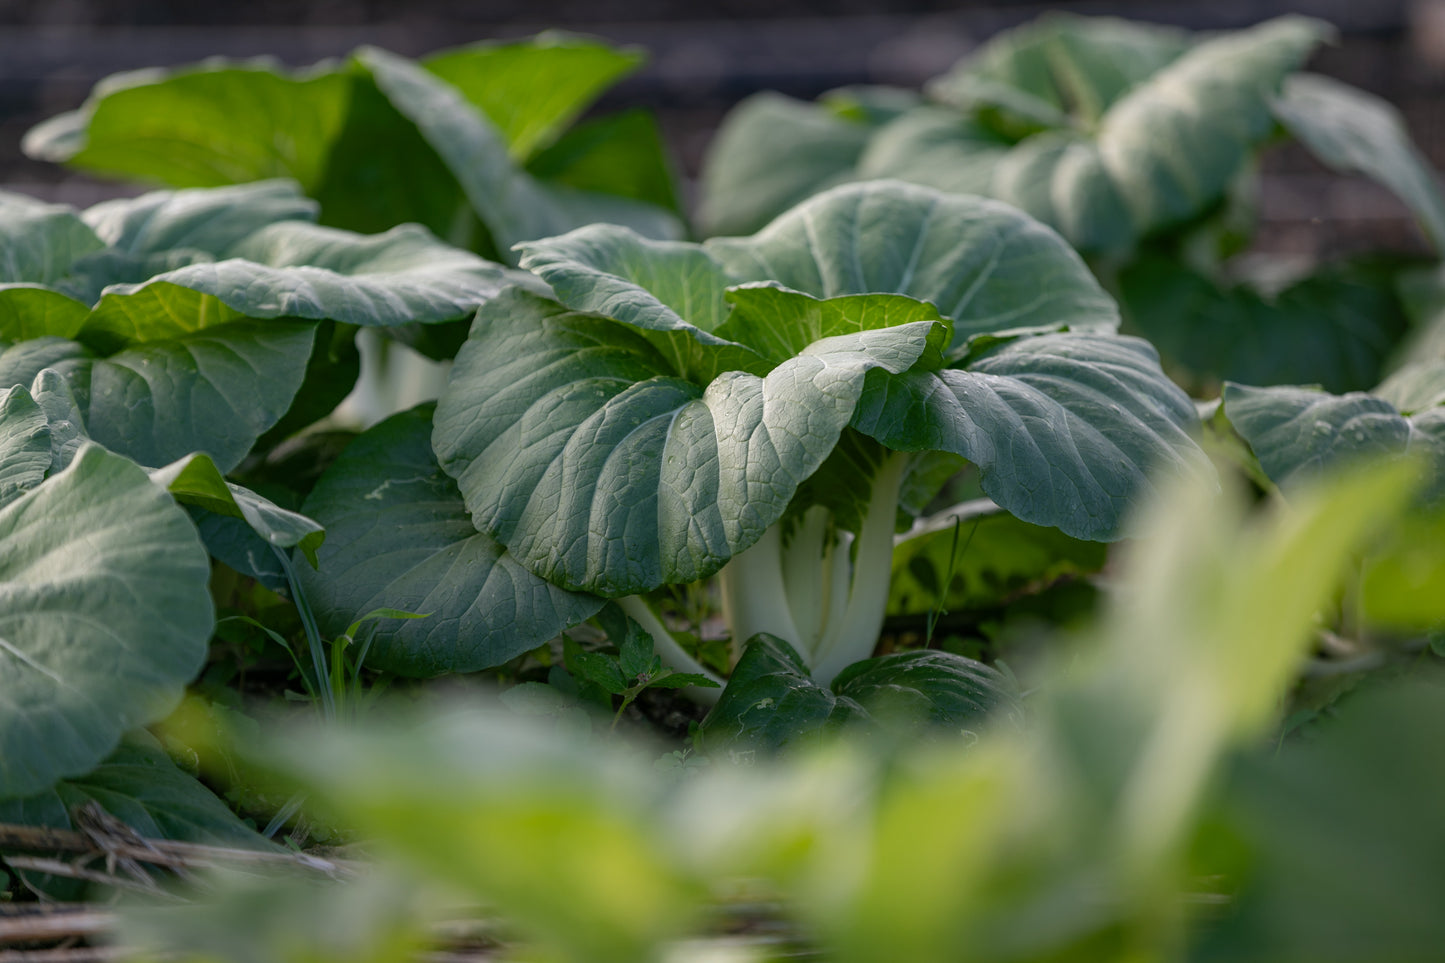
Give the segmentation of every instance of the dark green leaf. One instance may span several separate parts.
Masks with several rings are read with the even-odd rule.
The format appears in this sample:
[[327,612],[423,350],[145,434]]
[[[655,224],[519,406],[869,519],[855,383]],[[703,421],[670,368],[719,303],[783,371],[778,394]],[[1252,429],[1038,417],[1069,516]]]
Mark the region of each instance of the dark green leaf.
[[680,230],[673,217],[652,206],[618,197],[588,194],[545,185],[514,164],[502,133],[452,85],[404,59],[370,47],[357,53],[389,100],[416,125],[446,164],[488,230],[501,256],[508,257],[513,243],[558,234],[593,221],[624,223],[652,236],[675,236]]
[[868,713],[854,699],[839,695],[812,680],[805,662],[786,641],[761,633],[749,640],[719,700],[704,720],[697,735],[698,748],[706,753],[759,751],[768,753],[813,744],[851,722],[868,720]]
[[62,779],[86,773],[113,751],[123,731],[160,719],[171,709],[204,660],[213,614],[208,590],[209,564],[188,518],[137,466],[96,446],[84,447],[69,467],[0,510],[0,664],[0,798],[32,795]]
[[1158,347],[1167,367],[1183,383],[1204,394],[1213,393],[1218,382],[1229,380],[1255,385],[1318,383],[1333,391],[1364,390],[1374,385],[1407,324],[1394,288],[1395,272],[1382,265],[1348,264],[1326,268],[1273,293],[1247,285],[1221,285],[1172,258],[1155,255],[1141,258],[1120,273],[1120,293],[1131,327]]
[[618,695],[625,693],[631,680],[620,667],[617,659],[603,653],[586,651],[571,636],[564,636],[564,655],[568,670],[581,681],[595,684],[608,693]]
[[358,614],[383,606],[431,614],[429,618],[380,626],[368,658],[370,666],[404,674],[424,676],[496,666],[553,638],[558,632],[591,616],[602,604],[600,599],[568,593],[533,576],[514,561],[499,544],[473,527],[454,482],[438,468],[430,446],[431,406],[424,406],[388,419],[356,439],[324,475],[302,507],[302,512],[326,527],[328,537],[318,553],[318,570],[298,565],[298,575],[325,634],[333,636],[343,633]]
[[198,251],[217,259],[232,256],[237,241],[274,223],[285,221],[314,222],[318,205],[303,195],[295,182],[287,180],[265,180],[254,183],[200,190],[154,191],[135,198],[116,199],[91,206],[82,215],[84,220],[111,251],[136,257],[163,254],[173,251]]
[[1311,744],[1254,756],[1231,783],[1228,812],[1245,858],[1241,884],[1222,920],[1206,930],[1203,949],[1193,958],[1218,963],[1371,963],[1378,960],[1421,963],[1434,959],[1445,938],[1445,922],[1436,910],[1445,896],[1437,855],[1445,849],[1445,837],[1433,803],[1445,793],[1445,772],[1438,765],[1438,734],[1445,725],[1445,700],[1438,685],[1386,686],[1349,702]]
[[629,680],[651,673],[654,661],[653,641],[646,631],[629,618],[625,637],[620,641],[618,664],[624,676]]
[[838,696],[851,698],[864,707],[876,722],[910,727],[925,725],[952,732],[977,730],[994,716],[1006,716],[1017,725],[1022,722],[1023,710],[1014,687],[1001,673],[979,662],[946,652],[925,650],[899,652],[858,662],[840,672],[831,685]]
[[[0,192],[0,284],[30,283],[48,285],[66,276],[77,259],[103,248],[105,244],[71,207],[37,201],[23,195]],[[16,333],[11,324],[0,324],[0,337],[12,338],[37,336]]]
[[77,361],[68,376],[73,386],[88,388],[84,418],[91,438],[146,465],[162,466],[192,452],[205,451],[223,473],[234,469],[261,434],[275,423],[289,406],[303,378],[313,337],[312,325],[241,320],[162,340],[144,342],[105,358]]

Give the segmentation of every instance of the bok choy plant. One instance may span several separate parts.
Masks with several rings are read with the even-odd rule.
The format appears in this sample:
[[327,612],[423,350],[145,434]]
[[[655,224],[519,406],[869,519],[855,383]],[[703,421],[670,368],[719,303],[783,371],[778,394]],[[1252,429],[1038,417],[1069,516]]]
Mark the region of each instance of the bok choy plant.
[[[323,527],[228,479],[265,437],[279,440],[330,412],[355,382],[356,366],[330,350],[358,328],[418,325],[460,320],[507,285],[537,281],[450,246],[413,224],[370,237],[313,223],[317,206],[288,182],[271,181],[225,188],[166,191],[103,203],[83,211],[0,193],[0,822],[10,817],[69,827],[68,808],[93,793],[75,779],[138,781],[120,771],[164,755],[135,730],[165,717],[205,662],[215,621],[209,556],[265,581],[261,568],[295,554],[301,568],[315,564]],[[159,776],[156,807],[178,798],[179,772]],[[225,808],[195,784],[213,814]]]
[[1360,390],[1376,382],[1408,323],[1395,285],[1401,258],[1381,255],[1301,268],[1265,258],[1240,259],[1256,229],[1260,158],[1274,145],[1290,137],[1332,171],[1364,175],[1395,195],[1416,219],[1436,255],[1445,243],[1445,205],[1428,162],[1412,142],[1398,111],[1373,95],[1301,68],[1332,30],[1320,21],[1287,15],[1240,31],[1196,33],[1153,24],[1053,13],[991,38],[919,92],[889,88],[842,88],[811,104],[764,92],[740,104],[720,129],[705,166],[699,222],[710,234],[750,232],[812,193],[849,181],[887,177],[953,192],[982,194],[1012,203],[1060,231],[1120,299],[1127,325],[1156,344],[1170,372],[1191,390],[1211,395],[1222,380],[1264,383],[1319,382],[1332,391]]
[[515,287],[481,308],[437,406],[426,450],[427,409],[398,416],[357,440],[365,454],[338,462],[303,507],[332,533],[307,590],[332,620],[384,597],[395,607],[438,613],[378,643],[374,656],[421,673],[497,664],[535,646],[613,598],[654,637],[657,650],[678,669],[699,672],[645,598],[656,589],[718,576],[735,647],[763,632],[792,646],[820,681],[872,652],[883,620],[895,530],[964,459],[976,466],[987,496],[1018,517],[1086,539],[1116,539],[1126,509],[1152,485],[1147,476],[1208,472],[1189,433],[1197,418],[1188,399],[1165,377],[1147,343],[1115,335],[1117,308],[1058,234],[1005,204],[888,182],[838,188],[799,206],[754,236],[695,243],[649,241],[622,227],[599,225],[522,246],[521,263],[549,284],[555,299]]

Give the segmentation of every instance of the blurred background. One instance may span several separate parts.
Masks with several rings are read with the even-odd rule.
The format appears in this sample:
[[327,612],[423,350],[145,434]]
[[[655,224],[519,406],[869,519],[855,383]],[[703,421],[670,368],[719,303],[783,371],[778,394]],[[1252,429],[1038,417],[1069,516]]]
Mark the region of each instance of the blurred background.
[[[568,29],[647,49],[649,64],[609,93],[596,109],[643,105],[656,113],[686,182],[694,178],[711,135],[728,108],[753,91],[770,88],[804,99],[845,83],[885,83],[915,87],[997,32],[1051,9],[1135,18],[1197,29],[1237,29],[1286,12],[1325,18],[1340,28],[1340,42],[1316,56],[1312,68],[1386,97],[1400,108],[1412,133],[1438,170],[1445,161],[1445,0],[1124,0],[1044,4],[1012,0],[968,4],[941,0],[585,0],[259,0],[201,3],[190,0],[0,0],[0,187],[82,206],[128,191],[22,156],[19,139],[37,121],[79,105],[97,79],[119,70],[190,63],[209,57],[271,56],[294,67],[345,54],[362,43],[413,56],[476,40],[521,36],[549,28]],[[1270,153],[1264,183],[1260,248],[1301,254],[1346,253],[1353,249],[1416,250],[1421,243],[1401,205],[1376,185],[1325,174],[1301,150],[1285,149]]]

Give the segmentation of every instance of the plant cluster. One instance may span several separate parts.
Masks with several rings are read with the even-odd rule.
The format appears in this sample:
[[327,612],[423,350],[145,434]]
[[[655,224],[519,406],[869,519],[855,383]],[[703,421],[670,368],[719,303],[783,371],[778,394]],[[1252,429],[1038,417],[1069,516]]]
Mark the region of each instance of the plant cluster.
[[[1445,285],[1437,267],[1395,258],[1329,268],[1269,289],[1240,281],[1257,153],[1287,132],[1336,169],[1373,176],[1408,203],[1434,245],[1445,241],[1445,201],[1389,105],[1299,69],[1327,29],[1297,17],[1208,38],[1116,20],[1053,17],[1001,36],[921,92],[848,88],[811,105],[759,94],[726,122],[709,159],[692,240],[669,162],[645,113],[577,120],[640,55],[564,34],[446,51],[416,63],[373,48],[296,73],[259,61],[120,75],[25,139],[32,155],[167,188],[82,210],[0,195],[0,827],[82,832],[137,853],[126,833],[284,855],[275,840],[366,838],[378,848],[371,876],[345,887],[213,879],[211,904],[125,914],[119,927],[132,952],[200,959],[410,959],[478,900],[502,915],[486,946],[558,959],[630,961],[725,950],[744,960],[814,952],[839,960],[1431,959],[1440,925],[1392,926],[1443,895],[1427,854],[1401,832],[1439,782],[1425,728],[1441,720],[1437,670],[1445,619]],[[443,361],[433,400],[357,425],[341,402],[358,389],[360,334]],[[11,856],[10,898],[75,898],[93,867]],[[1402,876],[1387,906],[1359,869],[1376,845]],[[322,729],[258,727],[289,700]],[[1363,842],[1309,840],[1345,818]],[[449,687],[469,704],[437,717],[433,695]],[[126,863],[130,883],[156,890],[155,872]],[[1313,906],[1331,907],[1331,930],[1302,923]],[[1286,800],[1338,799],[1301,817]]]

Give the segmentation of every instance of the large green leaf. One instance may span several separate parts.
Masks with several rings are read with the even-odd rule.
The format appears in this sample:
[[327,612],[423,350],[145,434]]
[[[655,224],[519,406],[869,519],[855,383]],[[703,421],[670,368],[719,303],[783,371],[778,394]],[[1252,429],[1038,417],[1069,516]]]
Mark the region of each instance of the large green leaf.
[[30,156],[69,163],[83,169],[186,187],[216,186],[277,177],[292,178],[307,186],[317,183],[326,167],[329,144],[345,122],[350,90],[350,78],[325,65],[295,74],[282,72],[272,60],[233,63],[214,61],[176,71],[146,70],[116,75],[99,85],[81,108],[52,118],[27,133],[23,146]]
[[290,178],[321,203],[323,223],[364,231],[378,231],[414,220],[465,245],[476,239],[465,199],[436,153],[381,93],[361,65],[326,62],[301,71],[287,71],[268,59],[229,61],[214,59],[192,67],[129,72],[102,80],[82,107],[46,121],[26,135],[25,150],[31,155],[95,172],[180,187],[215,187],[273,178]]
[[77,362],[68,377],[86,393],[85,422],[91,438],[148,466],[162,466],[193,452],[206,452],[224,473],[235,468],[260,435],[285,413],[303,377],[313,336],[312,325],[240,320],[181,336],[142,343],[107,357]]
[[953,353],[958,354],[973,335],[1023,329],[1113,330],[1119,322],[1117,308],[1075,252],[1053,231],[1008,206],[975,197],[960,197],[895,182],[876,182],[835,188],[796,207],[751,238],[710,239],[703,249],[740,281],[770,281],[823,298],[866,293],[896,293],[929,302],[954,323]]
[[109,286],[80,333],[82,338],[104,331],[132,341],[155,336],[155,332],[192,330],[236,317],[326,319],[364,326],[394,326],[412,322],[429,323],[463,318],[509,283],[527,283],[527,277],[440,242],[422,228],[407,224],[378,235],[362,235],[288,219],[236,237],[224,252],[225,260],[193,264],[157,275],[142,284]]
[[[756,283],[731,288],[725,296],[733,309],[720,333],[752,347],[774,366],[805,351],[809,345],[822,339],[921,322],[938,323],[940,346],[947,343],[949,325],[932,304],[902,295],[892,294],[862,294],[819,298],[770,283]],[[941,354],[936,350],[923,362],[937,367],[942,361]]]
[[426,69],[458,89],[467,100],[481,110],[504,137],[514,158],[525,160],[554,141],[605,90],[640,65],[645,57],[638,49],[618,49],[588,38],[550,31],[522,40],[503,43],[487,42],[456,48],[424,58],[421,62]]
[[736,235],[757,231],[782,212],[820,190],[854,178],[854,167],[870,136],[870,126],[844,117],[829,109],[765,91],[740,103],[726,118],[711,144],[701,178],[701,198],[698,220],[704,235]]
[[480,310],[470,338],[459,354],[447,389],[438,405],[433,443],[443,468],[456,479],[476,526],[495,535],[523,565],[555,584],[616,596],[705,577],[755,541],[782,515],[799,484],[826,459],[851,415],[869,369],[904,372],[931,348],[942,326],[930,321],[821,339],[762,376],[734,370],[703,386],[677,377],[664,357],[634,329],[610,320],[579,314],[518,290]]
[[[1078,257],[1054,232],[1002,204],[895,183],[843,186],[807,202],[752,238],[714,239],[701,246],[651,242],[615,227],[594,227],[524,246],[524,263],[541,274],[568,309],[520,294],[482,309],[439,406],[433,443],[444,468],[457,479],[478,527],[498,537],[524,565],[550,581],[607,595],[626,594],[709,575],[780,518],[804,480],[831,456],[848,421],[892,450],[951,453],[976,461],[997,501],[1022,517],[1088,538],[1116,537],[1123,514],[1156,465],[1191,471],[1198,452],[1184,430],[1196,420],[1189,400],[1165,378],[1147,344],[1111,337],[1117,310]],[[807,498],[838,507],[828,487],[867,499],[876,452],[812,483]],[[942,347],[971,368],[943,370]]]
[[897,377],[870,376],[852,426],[896,451],[941,450],[963,455],[980,469],[982,490],[1001,506],[1025,521],[1056,527],[1079,539],[1117,539],[1130,507],[1154,487],[1159,476],[1208,472],[1186,430],[1196,422],[1192,403],[1162,374],[1152,347],[1139,339],[1072,333],[1021,338],[1002,344],[960,368],[931,371],[914,370]]
[[82,345],[64,338],[47,336],[29,339],[10,345],[0,340],[0,384],[13,385],[30,385],[45,368],[55,368],[65,372],[93,356]]
[[0,344],[46,337],[73,338],[90,315],[89,305],[61,292],[35,284],[0,284]]
[[856,175],[861,179],[894,178],[952,193],[992,195],[996,168],[1012,147],[1011,142],[980,122],[944,107],[922,106],[901,115],[876,131],[857,162]]
[[1192,37],[1179,31],[1110,19],[1054,15],[997,37],[927,88],[935,103],[903,111],[879,112],[872,127],[830,107],[761,96],[740,106],[727,120],[713,146],[705,169],[702,220],[709,231],[739,233],[755,229],[794,202],[843,182],[864,178],[896,178],[952,192],[978,193],[1008,201],[1057,229],[1079,249],[1094,252],[1128,251],[1144,235],[1197,217],[1221,200],[1230,184],[1274,129],[1273,97],[1329,30],[1318,21],[1284,16],[1244,31]]
[[739,282],[704,248],[694,243],[651,240],[619,226],[599,224],[581,228],[563,236],[519,245],[520,264],[546,281],[559,301],[575,310],[597,313],[642,329],[685,332],[702,343],[719,344],[723,341],[713,335],[727,317],[728,307],[724,295],[727,288]]
[[1286,489],[1330,470],[1413,451],[1422,451],[1430,461],[1435,486],[1439,486],[1441,469],[1445,466],[1445,411],[1431,407],[1406,418],[1386,399],[1362,392],[1334,395],[1315,389],[1286,386],[1263,388],[1226,384],[1223,395],[1224,412],[1236,432],[1246,440],[1268,477]]
[[475,238],[465,198],[433,150],[377,89],[369,74],[360,65],[327,63],[292,73],[265,59],[237,62],[214,60],[173,71],[148,70],[116,75],[101,82],[82,107],[40,124],[25,137],[24,149],[33,156],[101,173],[184,187],[211,187],[282,177],[294,180],[321,203],[325,224],[375,233],[407,220],[418,222],[465,245]]
[[[304,372],[311,341],[311,325],[237,321],[186,335],[142,343],[101,359],[75,341],[49,337],[32,339],[0,350],[0,382],[28,385],[48,369],[64,381],[64,419],[107,447],[148,465],[160,466],[195,451],[206,451],[223,471],[234,469],[260,435],[286,411]],[[63,445],[74,441],[74,431],[56,440]]]
[[359,616],[382,606],[426,614],[427,618],[383,623],[367,656],[368,665],[412,676],[471,671],[498,665],[549,640],[565,628],[591,616],[603,605],[600,598],[564,591],[537,578],[513,560],[502,546],[472,525],[455,482],[439,469],[430,446],[431,405],[393,416],[356,439],[320,479],[302,509],[328,528],[315,571],[300,568],[301,583],[325,634],[338,636]]
[[1387,102],[1358,89],[1320,75],[1302,74],[1288,78],[1274,106],[1275,115],[1318,159],[1339,172],[1366,174],[1396,194],[1419,220],[1422,229],[1439,253],[1445,253],[1445,202],[1429,161],[1411,141],[1399,112]]
[[[413,221],[460,245],[504,256],[513,241],[555,233],[593,220],[619,220],[653,233],[677,233],[678,221],[652,204],[630,199],[635,190],[619,189],[614,175],[592,177],[578,160],[555,184],[535,181],[518,166],[557,137],[604,88],[637,65],[638,55],[593,41],[544,34],[535,40],[480,44],[436,54],[423,67],[377,50],[362,49],[345,62],[328,61],[302,71],[286,71],[271,61],[213,61],[172,71],[139,71],[103,80],[81,108],[45,122],[27,134],[24,147],[31,155],[97,172],[187,187],[208,187],[281,177],[295,179],[322,207],[321,220],[329,225],[373,233]],[[652,154],[631,153],[653,170],[665,169],[656,140]]]
[[0,510],[0,660],[6,667],[0,674],[0,798],[30,796],[65,778],[87,773],[116,748],[122,732],[164,717],[203,662],[214,616],[208,591],[209,564],[187,515],[134,464],[97,446],[88,446],[64,469]]
[[357,53],[392,103],[414,123],[445,162],[487,228],[501,256],[508,257],[513,243],[557,234],[602,219],[631,226],[648,235],[664,237],[680,235],[680,226],[666,211],[634,201],[543,184],[514,163],[502,133],[455,88],[411,62],[381,50],[368,48]]

